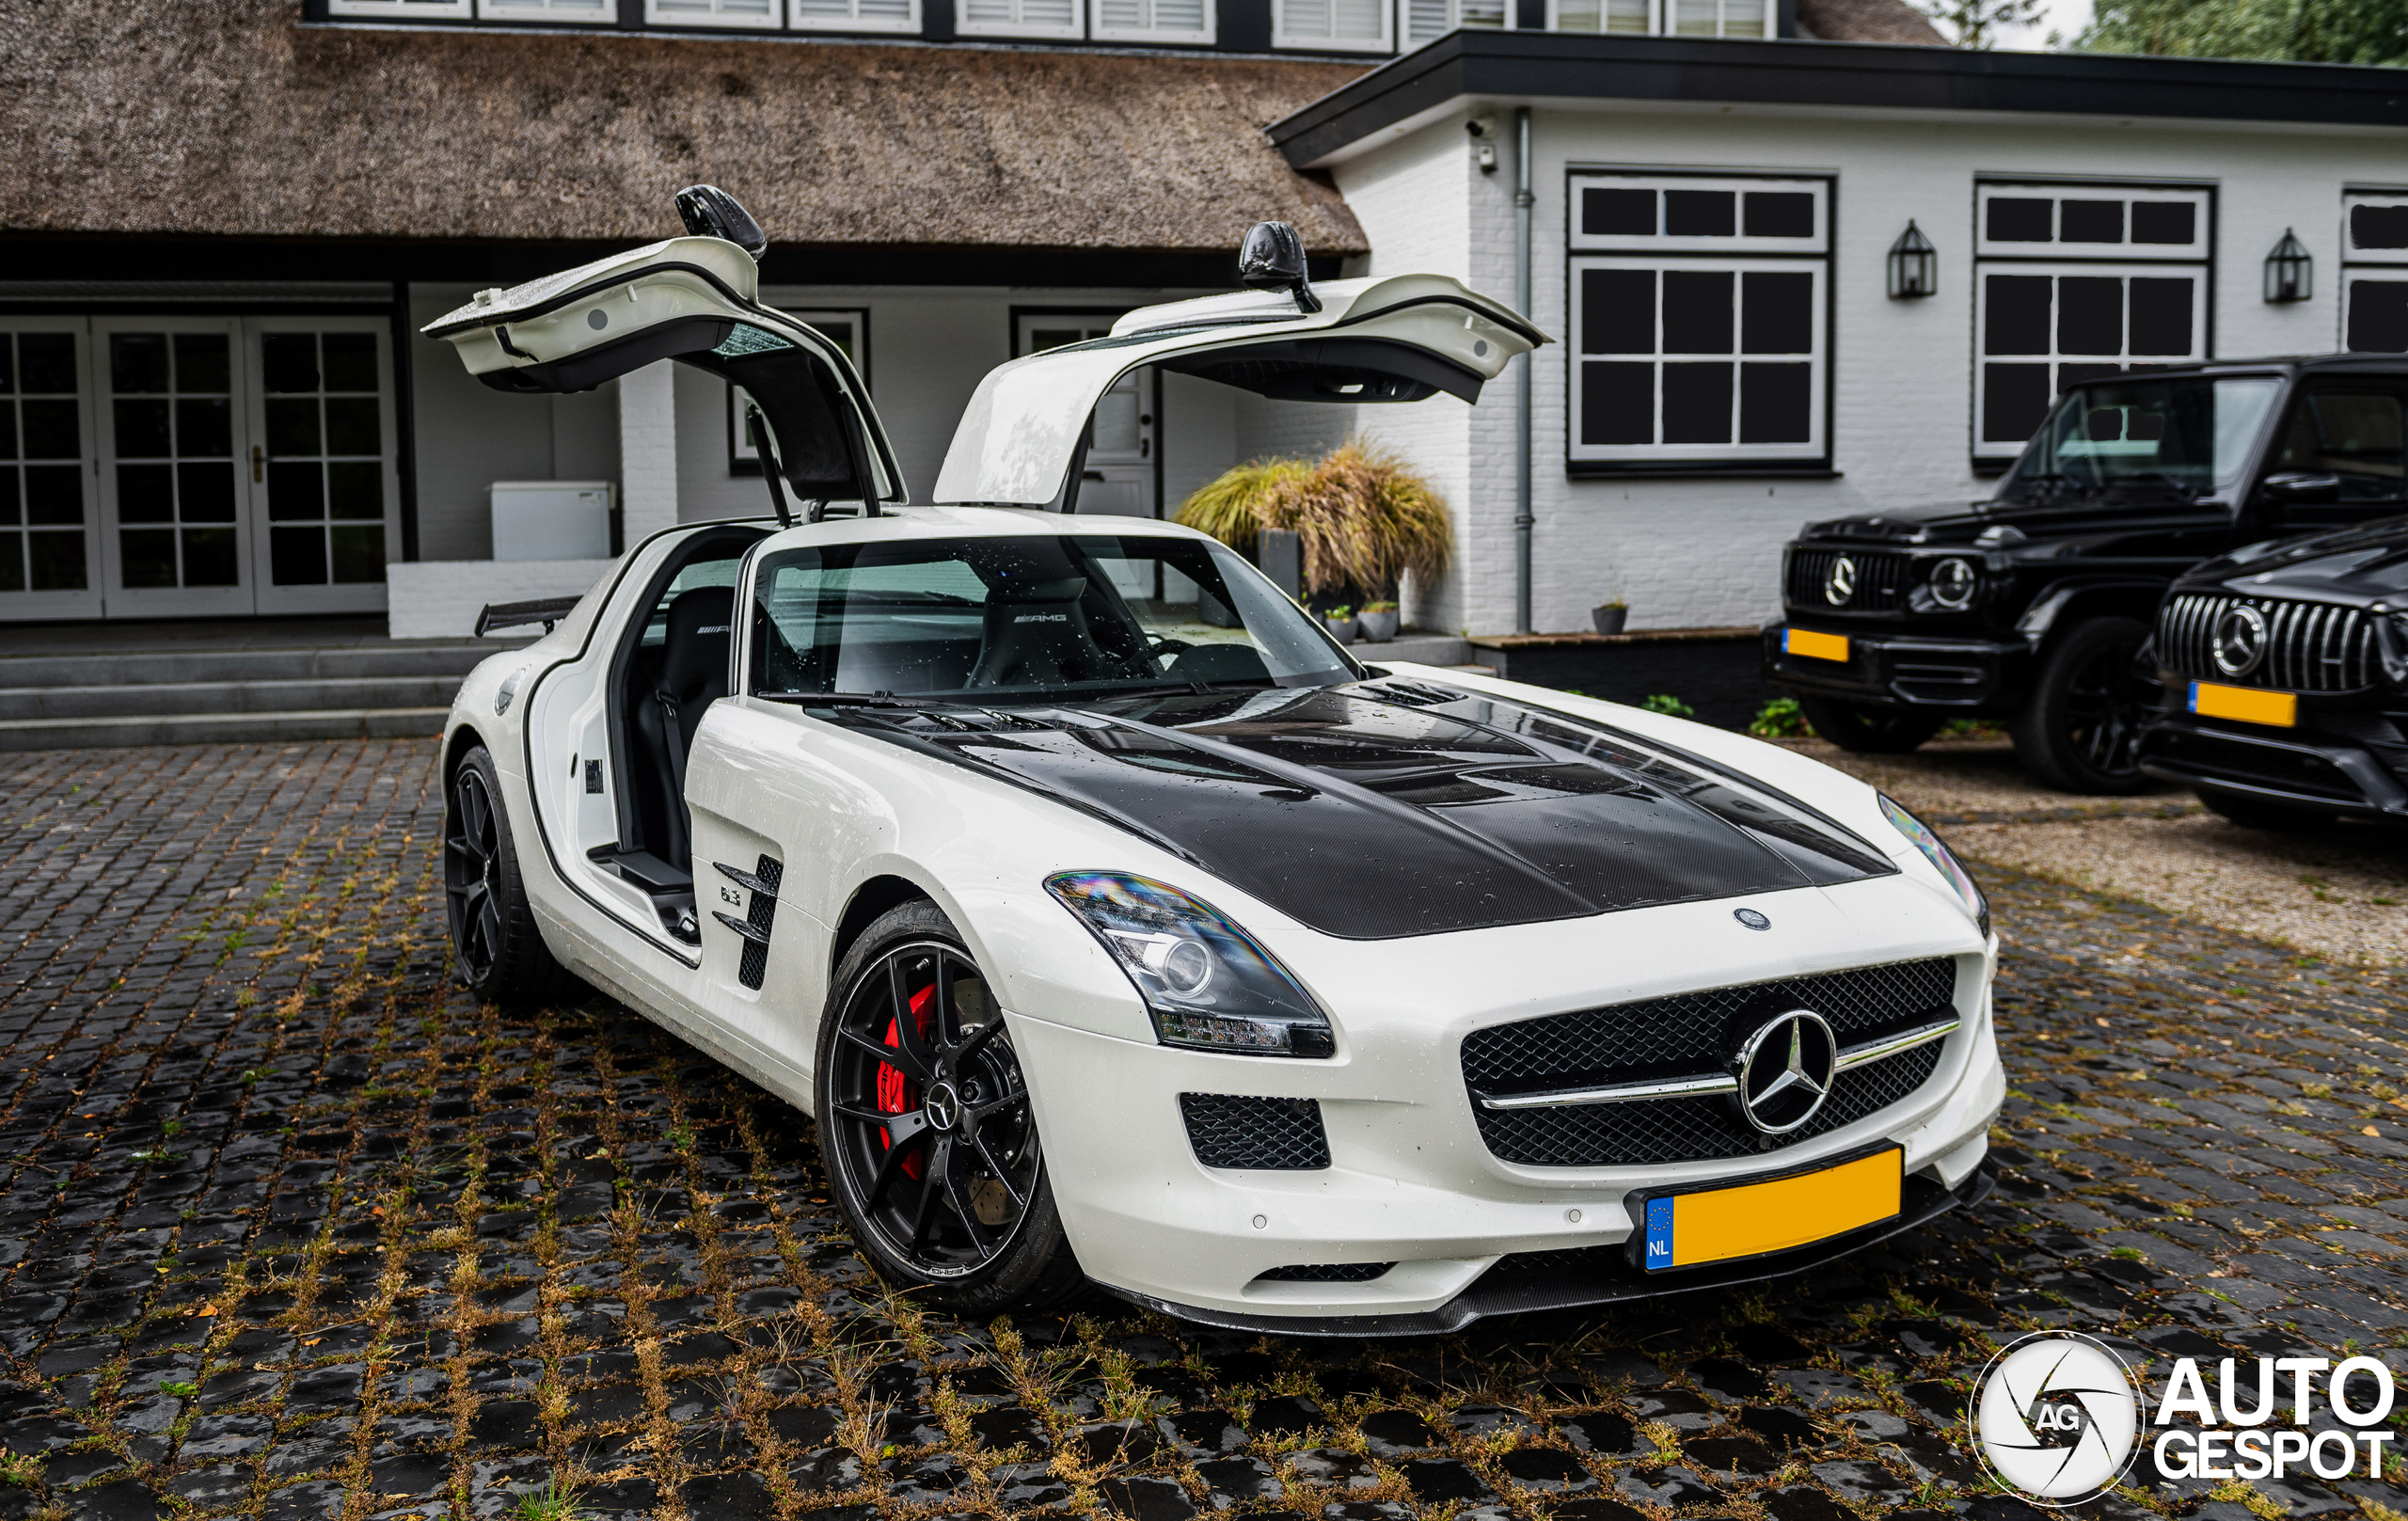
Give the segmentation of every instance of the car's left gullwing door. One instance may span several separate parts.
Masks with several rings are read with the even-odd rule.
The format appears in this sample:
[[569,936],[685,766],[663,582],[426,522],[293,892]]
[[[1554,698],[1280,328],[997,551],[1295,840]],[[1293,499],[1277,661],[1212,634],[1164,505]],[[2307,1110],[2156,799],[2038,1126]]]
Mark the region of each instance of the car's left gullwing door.
[[739,386],[765,418],[786,485],[801,500],[903,501],[907,495],[886,434],[855,367],[838,344],[792,316],[758,302],[755,260],[737,244],[714,236],[686,236],[622,253],[508,289],[488,290],[422,329],[428,336],[452,341],[471,374],[496,389],[524,393],[580,392],[663,358],[692,366]]

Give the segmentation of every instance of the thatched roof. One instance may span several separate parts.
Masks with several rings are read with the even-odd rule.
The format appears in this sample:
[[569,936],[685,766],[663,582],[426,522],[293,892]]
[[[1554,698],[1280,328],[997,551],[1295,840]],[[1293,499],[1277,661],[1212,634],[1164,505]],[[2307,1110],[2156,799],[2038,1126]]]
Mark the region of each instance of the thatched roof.
[[1945,45],[1945,40],[1924,13],[1904,0],[1798,0],[1798,21],[1801,31],[1820,40],[1876,43]]
[[0,138],[13,145],[0,186],[0,231],[471,240],[643,240],[664,235],[675,189],[707,180],[737,193],[780,244],[1228,251],[1246,224],[1269,217],[1293,222],[1316,255],[1365,252],[1365,236],[1333,187],[1290,167],[1258,129],[1363,72],[1361,65],[1239,58],[738,40],[303,26],[295,0],[185,0],[143,7],[0,0]]

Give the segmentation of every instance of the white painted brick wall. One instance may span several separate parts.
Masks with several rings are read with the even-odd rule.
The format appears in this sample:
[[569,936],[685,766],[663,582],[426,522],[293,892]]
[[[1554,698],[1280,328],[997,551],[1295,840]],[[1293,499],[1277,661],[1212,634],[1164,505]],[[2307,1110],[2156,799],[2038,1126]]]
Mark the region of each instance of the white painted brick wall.
[[[2339,233],[2342,186],[2402,181],[2398,145],[2376,136],[2210,124],[2194,128],[2001,119],[1865,119],[1824,115],[1545,109],[1534,114],[1534,319],[1559,340],[1567,337],[1563,208],[1567,166],[1708,167],[1837,174],[1832,382],[1835,480],[1571,481],[1564,472],[1568,347],[1560,341],[1534,358],[1534,622],[1541,630],[1587,627],[1591,606],[1619,594],[1630,601],[1634,627],[1745,625],[1777,613],[1779,547],[1805,520],[1916,503],[1988,497],[1992,486],[1968,465],[1972,352],[1972,202],[1976,177],[2086,177],[2200,182],[2218,186],[2212,351],[2221,357],[2324,351],[2338,345]],[[1460,119],[1449,119],[1337,164],[1337,180],[1371,240],[1373,274],[1425,269],[1452,274],[1510,303],[1514,281],[1510,142],[1495,177],[1479,175]],[[1469,412],[1450,400],[1363,411],[1363,430],[1402,450],[1448,493],[1459,529],[1457,574],[1409,608],[1418,622],[1491,633],[1512,627],[1514,390],[1512,370]],[[1883,255],[1912,216],[1940,249],[1941,293],[1915,303],[1887,299]],[[2261,260],[2289,226],[2317,258],[2315,301],[2272,308],[2260,299]],[[1496,113],[1510,138],[1511,109]]]

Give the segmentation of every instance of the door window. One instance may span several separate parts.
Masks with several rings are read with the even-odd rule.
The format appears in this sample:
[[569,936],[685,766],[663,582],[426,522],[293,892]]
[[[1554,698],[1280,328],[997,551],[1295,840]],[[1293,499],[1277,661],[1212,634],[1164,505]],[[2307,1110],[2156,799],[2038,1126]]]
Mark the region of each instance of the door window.
[[270,585],[287,587],[381,583],[385,565],[385,443],[376,334],[366,332],[288,331],[261,335],[261,356]]
[[235,393],[232,338],[225,331],[130,331],[108,334],[106,359],[114,460],[119,582],[127,592],[239,587],[242,581],[238,523],[242,507],[235,457]]
[[0,594],[29,593],[87,593],[94,584],[85,486],[87,448],[78,361],[82,335],[70,331],[0,331]]
[[2269,473],[2293,472],[2338,478],[2338,501],[2346,503],[2398,503],[2403,496],[2403,417],[2401,397],[2393,392],[2329,390],[2310,394],[2300,405],[2285,434],[2281,450]]

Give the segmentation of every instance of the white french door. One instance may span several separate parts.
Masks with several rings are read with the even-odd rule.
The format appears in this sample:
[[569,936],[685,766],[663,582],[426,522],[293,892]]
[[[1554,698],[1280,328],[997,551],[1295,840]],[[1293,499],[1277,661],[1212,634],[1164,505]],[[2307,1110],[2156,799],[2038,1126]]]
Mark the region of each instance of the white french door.
[[398,485],[388,330],[378,317],[258,317],[111,316],[87,318],[0,318],[6,370],[0,398],[0,621],[87,617],[156,617],[374,611],[385,609],[384,565],[399,554]]

